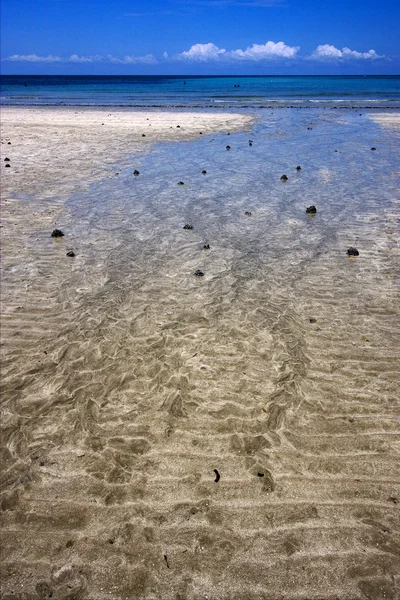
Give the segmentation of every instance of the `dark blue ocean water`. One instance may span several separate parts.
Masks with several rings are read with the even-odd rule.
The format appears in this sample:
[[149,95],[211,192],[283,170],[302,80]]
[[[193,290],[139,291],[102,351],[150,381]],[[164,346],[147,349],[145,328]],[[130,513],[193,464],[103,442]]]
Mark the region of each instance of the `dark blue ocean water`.
[[12,76],[1,76],[1,90],[0,103],[4,105],[65,105],[149,107],[222,108],[307,107],[400,108],[400,76],[259,76],[212,77],[186,76]]

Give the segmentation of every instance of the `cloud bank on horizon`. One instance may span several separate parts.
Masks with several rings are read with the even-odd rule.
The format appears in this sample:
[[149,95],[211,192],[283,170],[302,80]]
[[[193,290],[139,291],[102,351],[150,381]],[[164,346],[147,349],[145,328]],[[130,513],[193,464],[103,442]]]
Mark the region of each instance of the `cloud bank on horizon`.
[[227,63],[242,62],[246,61],[255,63],[285,60],[302,60],[332,63],[354,62],[365,60],[372,61],[379,59],[391,60],[384,55],[379,55],[373,48],[366,52],[362,52],[345,47],[339,49],[329,44],[319,45],[310,55],[300,56],[300,46],[289,46],[282,41],[276,42],[268,41],[264,44],[253,44],[245,49],[227,50],[219,47],[213,43],[199,43],[192,45],[189,49],[177,54],[170,55],[166,51],[158,60],[152,53],[144,56],[125,55],[121,57],[117,57],[110,54],[104,55],[99,54],[86,56],[75,54],[65,57],[50,54],[46,56],[40,56],[36,54],[14,54],[1,60],[5,61],[37,63],[68,63],[83,64],[94,63],[128,65],[136,64],[151,65],[167,62],[205,63],[212,62]]

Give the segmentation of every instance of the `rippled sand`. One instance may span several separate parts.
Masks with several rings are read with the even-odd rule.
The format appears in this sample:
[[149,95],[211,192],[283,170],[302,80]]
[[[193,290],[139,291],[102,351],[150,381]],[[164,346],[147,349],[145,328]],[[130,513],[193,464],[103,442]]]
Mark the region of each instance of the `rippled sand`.
[[[1,145],[12,165],[1,167],[7,187],[2,199],[2,598],[328,600],[397,599],[400,587],[399,287],[398,133],[350,111],[261,111],[251,120],[247,115],[119,113],[114,126],[102,125],[108,112],[9,109]],[[55,225],[66,233],[57,241],[49,236]],[[356,245],[361,255],[351,259],[345,253]],[[304,208],[316,204],[316,216],[307,216]],[[163,143],[141,146],[142,131],[146,131],[146,141]],[[154,137],[147,141],[147,117]],[[65,125],[62,144],[54,139]]]

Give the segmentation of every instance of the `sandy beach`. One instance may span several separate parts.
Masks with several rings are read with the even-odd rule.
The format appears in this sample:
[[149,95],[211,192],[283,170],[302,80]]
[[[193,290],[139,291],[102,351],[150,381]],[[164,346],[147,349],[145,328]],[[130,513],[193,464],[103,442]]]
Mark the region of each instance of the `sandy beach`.
[[[74,108],[6,108],[2,109],[1,156],[2,313],[1,318],[2,389],[1,418],[1,600],[397,600],[400,592],[400,464],[398,227],[400,220],[395,171],[386,168],[395,155],[399,114],[370,114],[362,126],[353,116],[312,113],[295,115],[296,135],[289,119],[294,111],[279,115]],[[318,212],[311,219],[304,209],[315,202]],[[64,238],[50,238],[53,228],[63,229]],[[356,245],[360,256],[348,257],[345,250]]]

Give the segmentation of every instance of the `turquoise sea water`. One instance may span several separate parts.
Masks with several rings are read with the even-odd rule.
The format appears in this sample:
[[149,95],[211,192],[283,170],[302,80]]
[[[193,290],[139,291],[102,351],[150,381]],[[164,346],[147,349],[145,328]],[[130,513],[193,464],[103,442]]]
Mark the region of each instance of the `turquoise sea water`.
[[336,107],[375,108],[400,108],[400,76],[387,76],[274,76],[246,77],[150,76],[5,76],[1,78],[1,104],[10,105],[71,105],[148,107],[237,108],[301,107],[318,106],[330,108]]

